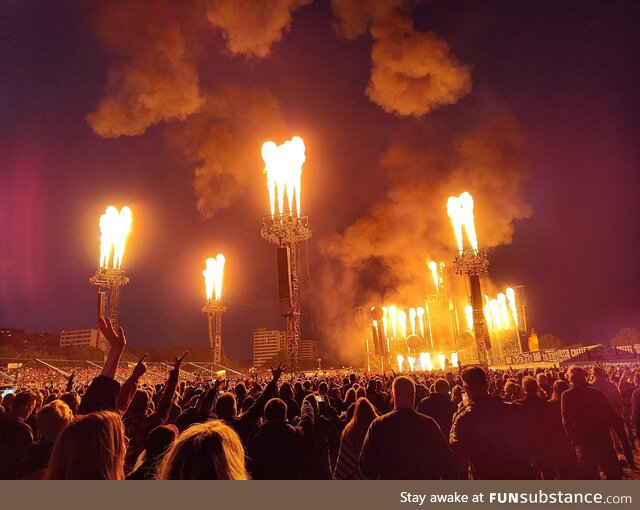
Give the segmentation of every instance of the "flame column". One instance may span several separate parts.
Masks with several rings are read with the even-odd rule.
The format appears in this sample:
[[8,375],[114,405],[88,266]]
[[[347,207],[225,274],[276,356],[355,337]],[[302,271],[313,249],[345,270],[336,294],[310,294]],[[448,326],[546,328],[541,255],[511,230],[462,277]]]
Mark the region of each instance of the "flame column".
[[222,254],[218,254],[215,258],[208,258],[205,262],[206,266],[203,272],[207,300],[201,311],[207,315],[208,321],[208,331],[209,343],[212,354],[213,366],[221,366],[222,346],[222,316],[227,310],[221,299],[225,259]]
[[267,186],[270,197],[271,215],[264,216],[260,232],[261,237],[278,247],[278,272],[280,288],[280,300],[286,322],[286,330],[285,334],[287,353],[287,366],[290,371],[297,371],[299,367],[299,347],[301,336],[300,292],[298,274],[297,243],[312,238],[307,216],[300,216],[300,194],[302,166],[306,159],[304,141],[297,136],[279,146],[269,140],[262,145],[262,155],[265,165],[264,171],[267,177]]
[[117,329],[119,322],[120,291],[123,286],[129,283],[129,279],[125,274],[122,264],[126,239],[130,230],[132,218],[130,209],[125,205],[119,213],[114,206],[109,206],[101,217],[99,224],[101,233],[100,242],[100,263],[95,273],[89,280],[91,284],[97,287],[98,295],[98,307],[97,314],[98,318],[103,317],[111,319],[114,329]]

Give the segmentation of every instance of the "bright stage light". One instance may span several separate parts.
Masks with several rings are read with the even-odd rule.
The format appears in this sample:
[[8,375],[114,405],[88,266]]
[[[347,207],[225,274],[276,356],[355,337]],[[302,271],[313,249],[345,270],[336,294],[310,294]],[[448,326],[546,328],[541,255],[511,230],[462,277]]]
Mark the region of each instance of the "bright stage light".
[[122,264],[126,244],[126,240],[130,231],[132,222],[132,214],[129,207],[125,206],[118,212],[117,208],[113,206],[109,206],[101,216],[99,222],[100,234],[100,268],[105,268],[120,269]]

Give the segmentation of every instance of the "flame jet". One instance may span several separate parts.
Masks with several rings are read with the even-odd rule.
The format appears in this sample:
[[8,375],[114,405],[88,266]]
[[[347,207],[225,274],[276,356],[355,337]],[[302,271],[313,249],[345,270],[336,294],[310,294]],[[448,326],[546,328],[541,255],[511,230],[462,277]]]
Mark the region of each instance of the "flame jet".
[[302,166],[306,160],[304,140],[300,137],[295,135],[291,140],[286,141],[281,145],[277,145],[272,141],[265,142],[262,146],[262,157],[265,164],[264,172],[267,177],[267,186],[270,198],[271,213],[272,217],[285,215],[285,193],[286,195],[289,215],[294,216],[293,202],[295,196],[295,215],[300,217],[300,201]]
[[425,334],[424,323],[425,310],[421,307],[417,307],[417,313],[420,330],[421,335],[424,339]]
[[416,334],[416,320],[417,314],[416,309],[412,307],[412,308],[409,309],[409,314],[411,329],[412,334]]
[[516,303],[515,293],[514,288],[508,287],[505,292],[508,303],[516,328],[519,326],[518,321],[518,316],[517,312]]
[[101,233],[100,240],[100,268],[109,268],[111,262],[112,269],[120,269],[125,249],[127,236],[129,234],[132,222],[132,214],[130,208],[125,206],[118,212],[117,208],[113,206],[109,206],[99,220],[99,225]]
[[404,357],[402,354],[398,354],[397,357],[398,368],[399,372],[402,372],[403,367]]
[[459,197],[453,196],[449,197],[447,204],[447,214],[451,220],[459,252],[464,252],[463,241],[463,227],[469,243],[474,251],[478,252],[478,243],[473,212],[474,206],[474,202],[472,197],[469,193],[465,191]]
[[221,301],[222,285],[223,281],[224,267],[226,260],[223,254],[219,254],[214,258],[207,258],[205,262],[205,269],[202,273],[205,281],[205,289],[208,302],[212,300]]
[[436,262],[432,260],[433,261],[429,261],[428,266],[429,270],[431,271],[435,289],[437,293],[439,290],[439,278],[438,274],[437,263]]

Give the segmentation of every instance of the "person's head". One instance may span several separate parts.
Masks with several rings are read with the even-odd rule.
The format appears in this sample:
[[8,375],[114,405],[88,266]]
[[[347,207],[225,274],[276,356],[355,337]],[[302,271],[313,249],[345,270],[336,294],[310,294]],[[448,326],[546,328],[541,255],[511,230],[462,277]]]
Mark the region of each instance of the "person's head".
[[242,414],[243,413],[246,412],[255,402],[256,399],[254,397],[249,395],[243,399],[240,410]]
[[289,383],[287,382],[286,382],[281,385],[279,392],[281,398],[287,400],[291,398],[292,398],[293,394],[292,389]]
[[540,372],[536,375],[536,379],[537,381],[539,386],[542,386],[547,384],[548,382],[548,378],[546,374],[542,372]]
[[517,396],[519,392],[519,387],[517,383],[513,381],[509,381],[505,384],[504,388],[505,394],[509,395],[510,396]]
[[76,415],[79,407],[80,400],[77,394],[73,392],[66,392],[61,395],[57,398],[67,404],[74,416]]
[[320,395],[324,395],[326,396],[328,392],[328,386],[326,382],[324,381],[323,381],[319,384],[318,388],[318,392]]
[[5,410],[5,412],[9,412],[11,408],[12,404],[13,401],[15,397],[15,393],[11,392],[6,394],[5,394],[3,398],[2,399],[2,405]]
[[287,407],[284,401],[278,398],[273,398],[268,401],[264,409],[264,416],[267,421],[285,421],[286,419]]
[[53,480],[119,480],[124,479],[124,461],[126,450],[124,428],[119,414],[109,411],[99,411],[77,417],[61,431],[56,442],[51,456],[49,478]]
[[247,395],[247,391],[245,386],[243,382],[239,382],[239,383],[235,385],[234,390],[236,397],[240,399],[244,399]]
[[461,374],[461,378],[463,382],[463,387],[470,400],[472,400],[488,392],[488,382],[486,372],[480,367],[467,367],[462,370]]
[[52,442],[54,442],[66,425],[73,420],[73,413],[67,404],[61,400],[54,400],[44,406],[38,411],[37,418],[37,422],[38,430],[42,437]]
[[150,432],[145,444],[145,460],[148,462],[153,462],[163,455],[171,446],[175,441],[178,435],[178,429],[173,425],[163,425],[157,427]]
[[361,445],[370,425],[378,416],[375,408],[367,398],[361,398],[356,401],[353,415],[345,427],[342,434],[343,439],[346,435],[351,435],[356,445]]
[[349,376],[349,380],[351,384],[355,383],[356,379],[356,375],[355,373],[351,373]]
[[356,390],[356,399],[361,398],[365,398],[366,396],[366,392],[364,388],[362,387],[358,387]]
[[294,391],[296,395],[302,394],[303,390],[302,382],[297,380],[294,384]]
[[592,372],[595,379],[606,379],[607,375],[603,368],[602,368],[598,366],[594,366]]
[[450,391],[450,386],[449,382],[445,379],[440,378],[435,381],[434,386],[435,393],[437,393],[443,395],[448,396]]
[[569,368],[568,373],[569,382],[574,386],[582,386],[587,384],[588,375],[586,371],[582,368],[574,365]]
[[236,416],[237,412],[236,402],[235,395],[229,392],[219,396],[215,404],[215,413],[220,419],[229,421]]
[[377,388],[376,380],[374,379],[370,379],[367,384],[367,388],[366,391],[369,392],[375,392]]
[[151,398],[148,392],[139,388],[135,393],[132,399],[128,409],[127,413],[133,416],[145,415],[149,406]]
[[344,402],[347,407],[352,403],[356,402],[356,392],[353,388],[349,388],[345,394]]
[[392,392],[394,403],[394,407],[397,409],[404,408],[413,409],[415,401],[415,385],[412,379],[405,376],[401,376],[393,379]]
[[537,381],[534,377],[530,376],[526,376],[523,380],[523,390],[526,396],[537,396],[540,392],[540,388]]
[[561,397],[562,393],[568,389],[569,388],[569,384],[565,381],[561,380],[556,380],[553,385],[552,400],[559,400]]
[[30,390],[25,390],[17,393],[14,398],[11,404],[11,414],[16,418],[23,420],[27,420],[36,407],[37,401],[36,394]]
[[462,394],[463,396],[463,389],[461,386],[455,385],[451,391],[451,399],[453,403],[459,404],[463,399]]
[[238,435],[231,427],[218,420],[213,420],[205,423],[193,425],[183,432],[173,444],[164,456],[160,464],[156,478],[163,480],[245,480],[249,478],[245,465],[245,451]]

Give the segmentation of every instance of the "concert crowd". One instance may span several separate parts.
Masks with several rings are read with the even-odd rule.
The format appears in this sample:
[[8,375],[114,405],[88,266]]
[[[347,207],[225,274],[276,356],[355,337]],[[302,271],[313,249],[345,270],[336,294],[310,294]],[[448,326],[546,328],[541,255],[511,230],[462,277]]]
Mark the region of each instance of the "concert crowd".
[[311,375],[285,373],[283,365],[273,369],[266,381],[256,374],[235,379],[181,378],[181,366],[187,353],[178,357],[168,374],[150,372],[142,359],[127,374],[119,366],[127,342],[122,329],[115,331],[109,321],[100,319],[99,327],[111,345],[103,367],[95,377],[89,368],[78,371],[61,384],[47,377],[47,369],[30,369],[14,390],[4,392],[0,407],[0,479],[412,479],[620,479],[636,468],[634,460],[640,428],[640,365],[495,370],[470,367],[447,371],[413,372],[408,375],[343,371]]

